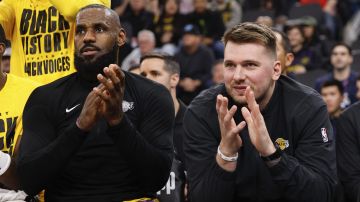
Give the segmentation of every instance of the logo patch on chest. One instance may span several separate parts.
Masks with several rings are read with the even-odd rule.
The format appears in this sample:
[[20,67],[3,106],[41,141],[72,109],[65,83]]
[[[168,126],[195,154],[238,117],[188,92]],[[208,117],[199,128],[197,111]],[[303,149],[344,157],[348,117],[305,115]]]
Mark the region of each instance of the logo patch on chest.
[[275,142],[277,147],[281,149],[282,150],[283,150],[289,147],[289,141],[282,138],[277,138]]
[[134,102],[130,102],[123,100],[122,104],[122,108],[123,112],[127,112],[129,110],[133,110],[134,108]]

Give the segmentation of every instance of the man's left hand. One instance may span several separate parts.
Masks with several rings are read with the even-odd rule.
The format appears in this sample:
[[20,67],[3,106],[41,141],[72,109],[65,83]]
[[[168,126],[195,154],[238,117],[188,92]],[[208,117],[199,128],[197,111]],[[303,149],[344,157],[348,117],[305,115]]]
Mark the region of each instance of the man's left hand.
[[252,143],[260,154],[262,156],[268,156],[274,153],[276,149],[270,137],[263,117],[260,111],[259,106],[255,99],[254,92],[248,86],[245,92],[245,96],[248,106],[249,107],[242,107],[241,111],[244,118],[248,126],[249,135]]
[[120,67],[112,63],[109,67],[105,67],[103,71],[104,71],[104,75],[100,74],[97,75],[97,78],[102,85],[106,87],[103,91],[98,88],[93,89],[95,92],[102,100],[100,107],[100,111],[110,125],[112,126],[116,125],[120,123],[123,117],[124,113],[122,110],[122,103],[124,94],[125,84],[125,76]]

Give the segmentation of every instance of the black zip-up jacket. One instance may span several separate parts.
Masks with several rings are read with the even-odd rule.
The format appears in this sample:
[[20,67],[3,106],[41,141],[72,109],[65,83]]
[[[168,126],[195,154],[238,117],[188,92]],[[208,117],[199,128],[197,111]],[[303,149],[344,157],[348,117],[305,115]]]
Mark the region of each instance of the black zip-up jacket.
[[336,139],[337,159],[338,171],[339,179],[343,186],[345,195],[347,201],[360,201],[360,124],[360,102],[357,102],[350,107],[345,111],[343,113],[338,120],[338,124]]
[[136,75],[125,72],[125,92],[122,107],[125,114],[121,123],[111,128],[104,119],[99,120],[89,133],[82,132],[75,124],[88,94],[97,83],[89,83],[85,81],[76,73],[58,80],[50,84],[37,88],[30,97],[25,107],[23,116],[24,132],[22,137],[18,162],[18,171],[20,175],[23,188],[27,194],[34,195],[45,189],[45,201],[120,201],[155,195],[165,184],[169,176],[173,155],[172,126],[174,118],[174,109],[171,97],[167,89],[160,85]]
[[[239,156],[235,172],[228,172],[219,167],[216,161],[217,148],[220,142],[221,138],[216,107],[216,98],[219,93],[228,97],[224,84],[219,85],[202,93],[190,104],[184,118],[184,127],[185,131],[184,148],[190,193],[190,201],[195,202],[275,201],[302,201],[327,202],[332,201],[337,180],[336,172],[335,149],[334,139],[330,122],[328,116],[326,106],[316,91],[282,75],[276,83],[274,92],[268,104],[262,112],[268,131],[273,142],[282,149],[281,161],[276,165],[270,168],[263,161],[250,141],[247,128],[242,131],[240,135],[244,144],[239,150]],[[233,118],[238,125],[243,118],[239,109]],[[229,108],[234,104],[233,100],[229,99]]]

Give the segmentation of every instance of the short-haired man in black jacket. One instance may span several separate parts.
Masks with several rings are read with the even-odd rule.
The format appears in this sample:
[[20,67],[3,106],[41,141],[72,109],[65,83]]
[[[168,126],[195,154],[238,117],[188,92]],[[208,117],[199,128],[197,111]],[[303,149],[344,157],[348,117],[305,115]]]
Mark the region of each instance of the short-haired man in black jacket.
[[282,75],[281,71],[280,62],[276,60],[276,38],[272,31],[266,26],[253,23],[244,23],[234,27],[225,33],[223,40],[225,45],[224,68],[224,83],[203,92],[190,104],[184,118],[184,127],[185,131],[184,148],[190,193],[190,201],[223,202],[248,201],[332,201],[335,187],[337,182],[334,138],[326,107],[318,93],[312,89]]

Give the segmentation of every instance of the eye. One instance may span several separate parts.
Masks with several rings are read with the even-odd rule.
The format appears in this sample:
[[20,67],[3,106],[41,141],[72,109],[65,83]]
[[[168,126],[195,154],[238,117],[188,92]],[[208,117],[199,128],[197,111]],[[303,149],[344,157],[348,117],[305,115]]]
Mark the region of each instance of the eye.
[[101,27],[96,27],[95,30],[98,34],[99,33],[104,32],[104,29]]
[[80,35],[85,34],[85,30],[82,28],[77,28],[76,30],[76,34]]
[[258,66],[257,64],[250,62],[246,63],[243,65],[243,67],[248,68],[254,68]]
[[225,68],[230,69],[235,69],[236,67],[237,66],[233,63],[229,62],[227,63],[225,63],[224,66]]
[[150,73],[152,77],[156,77],[160,76],[160,73],[156,71],[151,71]]

